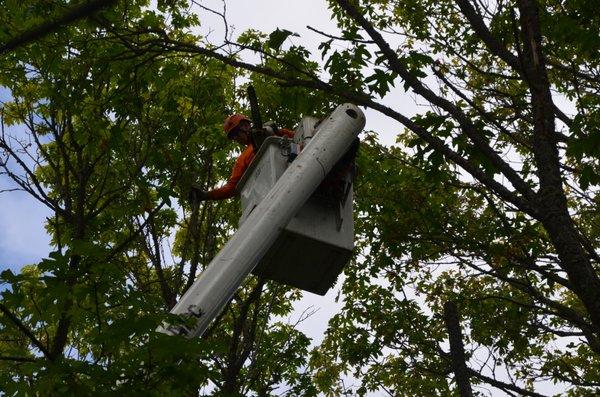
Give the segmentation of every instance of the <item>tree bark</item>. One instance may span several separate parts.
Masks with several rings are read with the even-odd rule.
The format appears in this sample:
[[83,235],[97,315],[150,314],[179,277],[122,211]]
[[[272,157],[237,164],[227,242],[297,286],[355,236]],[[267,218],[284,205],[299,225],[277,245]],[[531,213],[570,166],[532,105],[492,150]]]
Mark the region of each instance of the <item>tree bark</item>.
[[517,3],[519,7],[523,49],[523,62],[526,78],[530,88],[533,119],[533,151],[540,187],[538,193],[539,219],[547,231],[559,257],[561,266],[566,272],[575,292],[587,310],[596,333],[600,335],[600,279],[592,266],[589,258],[580,241],[579,234],[569,213],[567,199],[564,191],[555,129],[554,108],[542,47],[542,38],[537,5],[531,0],[521,0]]
[[469,379],[469,371],[466,365],[464,346],[462,340],[462,334],[460,326],[458,310],[455,302],[449,301],[444,304],[444,319],[449,337],[450,349],[450,354],[452,369],[455,375],[455,380],[461,397],[472,397],[473,395]]

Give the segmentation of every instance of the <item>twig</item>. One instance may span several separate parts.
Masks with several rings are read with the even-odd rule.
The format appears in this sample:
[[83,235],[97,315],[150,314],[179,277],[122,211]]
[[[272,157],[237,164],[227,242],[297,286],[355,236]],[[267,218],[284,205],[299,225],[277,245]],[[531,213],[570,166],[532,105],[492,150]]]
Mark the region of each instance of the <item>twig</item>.
[[374,44],[375,42],[371,40],[365,40],[354,38],[348,38],[337,36],[332,35],[321,31],[314,28],[309,25],[306,25],[307,29],[324,36],[335,40],[348,41],[355,43],[355,42],[367,44]]

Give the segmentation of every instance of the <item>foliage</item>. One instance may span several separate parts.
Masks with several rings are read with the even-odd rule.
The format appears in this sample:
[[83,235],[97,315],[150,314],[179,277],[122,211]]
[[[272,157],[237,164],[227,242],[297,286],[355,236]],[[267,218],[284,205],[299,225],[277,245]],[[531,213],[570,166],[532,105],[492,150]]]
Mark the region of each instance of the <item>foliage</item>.
[[[127,2],[55,31],[27,46],[20,47],[0,59],[0,84],[10,92],[10,99],[2,104],[2,176],[10,179],[14,188],[27,192],[52,211],[45,225],[55,250],[38,264],[24,267],[19,275],[7,270],[0,275],[2,300],[0,304],[0,390],[7,395],[69,394],[186,395],[201,392],[223,395],[270,395],[276,390],[311,390],[310,379],[305,370],[310,340],[285,321],[300,294],[253,278],[238,292],[221,317],[201,339],[169,337],[154,331],[163,321],[178,321],[167,313],[233,231],[239,215],[236,203],[209,203],[193,210],[184,199],[192,181],[209,187],[226,179],[231,163],[231,149],[220,128],[229,108],[239,105],[235,83],[240,73],[207,57],[185,57],[153,50],[161,47],[158,41],[141,51],[121,40],[124,36],[140,43],[163,31],[184,42],[193,38],[186,29],[198,22],[196,16],[187,13],[185,2],[159,2],[157,10],[148,8],[148,2]],[[0,11],[0,19],[7,22],[0,41],[59,13],[68,5],[60,2],[15,3]]]
[[[572,395],[592,395],[598,384],[598,307],[594,304],[598,283],[596,224],[596,173],[593,137],[599,126],[595,121],[598,108],[588,101],[598,93],[597,57],[588,55],[587,49],[599,45],[597,30],[581,20],[598,18],[582,4],[520,1],[515,3],[427,2],[359,2],[331,1],[331,8],[345,37],[353,37],[347,54],[324,48],[325,60],[339,59],[343,67],[325,62],[332,79],[351,79],[358,52],[374,63],[360,69],[365,76],[358,90],[370,95],[364,103],[402,122],[407,129],[398,138],[399,146],[387,149],[374,144],[361,158],[368,175],[357,188],[360,238],[365,258],[346,273],[344,310],[332,320],[326,339],[311,359],[322,382],[321,391],[331,390],[342,372],[350,370],[362,383],[357,392],[362,395],[368,390],[386,390],[392,395],[449,395],[451,367],[441,309],[446,301],[457,301],[462,313],[469,371],[476,393],[484,394],[489,385],[509,393],[536,395],[536,382],[549,381]],[[428,102],[433,109],[408,119],[399,111],[381,106],[377,100],[399,83]],[[528,40],[539,40],[536,48],[529,48]]]

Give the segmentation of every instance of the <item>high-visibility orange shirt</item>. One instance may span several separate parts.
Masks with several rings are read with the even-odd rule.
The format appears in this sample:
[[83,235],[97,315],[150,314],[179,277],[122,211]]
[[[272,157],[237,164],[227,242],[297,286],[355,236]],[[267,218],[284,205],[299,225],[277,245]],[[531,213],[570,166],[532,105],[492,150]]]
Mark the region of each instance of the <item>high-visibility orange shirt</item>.
[[[233,197],[235,194],[235,190],[238,183],[246,170],[251,163],[255,156],[255,152],[253,147],[250,143],[243,151],[237,159],[235,163],[230,176],[226,184],[216,189],[207,192],[208,199],[213,200],[221,200]],[[286,129],[279,129],[276,134],[279,136],[286,136],[290,138],[294,137],[294,131]]]

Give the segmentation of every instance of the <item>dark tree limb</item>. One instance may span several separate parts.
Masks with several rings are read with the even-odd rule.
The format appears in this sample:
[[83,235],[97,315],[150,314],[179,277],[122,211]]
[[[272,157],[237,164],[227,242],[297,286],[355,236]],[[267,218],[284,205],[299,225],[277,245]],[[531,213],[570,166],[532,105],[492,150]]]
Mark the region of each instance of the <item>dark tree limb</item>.
[[0,356],[0,361],[5,361],[24,362],[36,362],[37,360],[33,358],[27,357],[6,356],[5,356]]
[[156,272],[163,299],[167,308],[172,308],[176,303],[176,297],[164,273],[161,256],[160,243],[157,230],[156,229],[153,215],[151,215],[148,222],[149,230],[149,239],[152,241],[145,241],[143,245],[148,254]]
[[533,119],[533,151],[540,187],[537,193],[538,199],[544,210],[539,219],[546,229],[560,259],[560,264],[567,274],[575,292],[589,314],[596,335],[600,335],[600,279],[591,264],[588,254],[583,248],[579,234],[570,215],[568,203],[563,187],[563,181],[560,167],[559,152],[556,144],[555,129],[554,105],[551,92],[551,86],[547,71],[537,2],[530,0],[519,0],[517,3],[519,8],[525,70],[529,87]]
[[455,375],[455,380],[461,397],[472,397],[473,395],[471,386],[469,380],[469,373],[466,361],[458,311],[455,301],[447,301],[444,305],[444,319],[449,337],[450,351],[450,356],[452,368]]
[[227,364],[224,374],[223,391],[230,394],[234,394],[237,390],[239,379],[238,379],[241,368],[251,352],[251,348],[254,344],[255,333],[247,327],[256,328],[256,322],[251,319],[249,324],[247,324],[249,311],[251,305],[259,300],[262,293],[265,280],[261,278],[246,299],[242,303],[239,314],[234,320],[232,336],[232,341],[227,356]]
[[518,57],[513,54],[500,42],[494,37],[485,24],[483,19],[468,0],[455,0],[462,13],[467,19],[471,27],[479,38],[484,42],[490,51],[501,59],[522,75],[522,68]]
[[469,368],[468,371],[471,376],[478,379],[483,381],[490,385],[502,390],[506,392],[510,391],[515,392],[522,396],[537,397],[545,397],[547,396],[528,390],[524,389],[515,385],[500,381],[494,378],[484,375],[479,372]]
[[306,27],[310,30],[321,35],[334,40],[354,42],[368,44],[374,44],[374,41],[370,40],[363,40],[355,38],[346,38],[341,36],[337,36],[326,33],[308,25]]
[[[484,375],[478,371],[468,367],[467,368],[468,375],[472,378],[478,379],[511,395],[511,392],[517,393],[521,396],[536,397],[548,397],[539,393],[525,389],[524,389],[512,383],[508,383],[501,381],[489,376]],[[439,371],[433,370],[426,368],[421,367],[421,369],[433,374],[439,375],[441,374],[446,375],[446,373],[440,373]],[[439,353],[446,359],[450,359],[450,354],[444,351],[440,348],[438,348]]]
[[62,15],[52,20],[24,32],[0,46],[0,54],[3,54],[28,44],[58,30],[64,26],[83,18],[87,17],[103,8],[113,5],[117,0],[92,0],[73,6]]
[[486,156],[490,161],[510,182],[523,196],[530,200],[534,199],[535,195],[532,189],[510,165],[501,158],[499,154],[490,147],[479,130],[474,125],[467,115],[454,104],[442,97],[436,94],[422,83],[414,74],[409,71],[386,40],[355,6],[349,0],[336,0],[337,4],[363,29],[369,34],[384,55],[389,65],[390,69],[397,73],[411,88],[415,93],[421,96],[433,105],[437,106],[450,114],[459,124],[462,130],[480,152]]
[[49,358],[53,361],[59,359],[62,355],[65,347],[68,342],[68,337],[72,322],[71,310],[73,306],[74,302],[73,296],[71,295],[74,287],[77,281],[77,268],[81,260],[80,256],[78,255],[71,257],[69,265],[70,273],[65,282],[70,293],[61,308],[61,315],[56,328],[56,331],[50,352]]
[[0,301],[0,311],[27,337],[47,358],[51,358],[51,353],[43,343],[37,339],[37,338],[29,328],[14,314],[2,303]]

